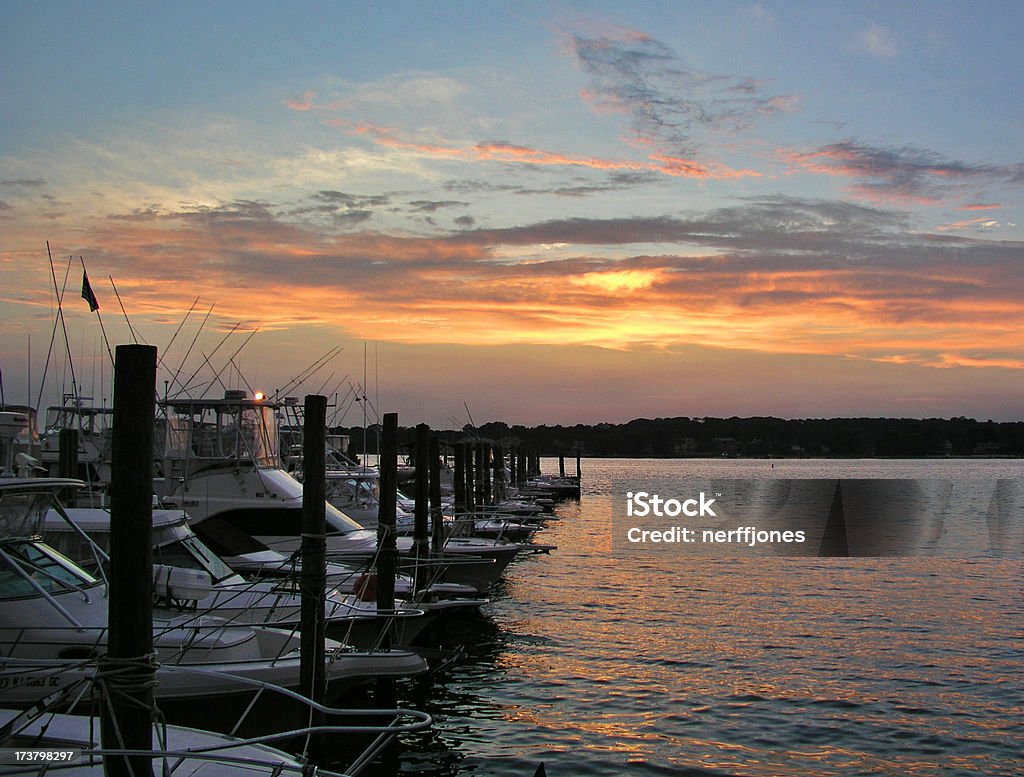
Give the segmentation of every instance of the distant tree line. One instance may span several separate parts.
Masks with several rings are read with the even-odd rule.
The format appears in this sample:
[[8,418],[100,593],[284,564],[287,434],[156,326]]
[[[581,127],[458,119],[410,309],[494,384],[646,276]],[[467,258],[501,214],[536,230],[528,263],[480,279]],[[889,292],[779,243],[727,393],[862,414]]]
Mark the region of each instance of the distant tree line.
[[[963,417],[944,419],[852,418],[790,420],[770,417],[692,418],[637,419],[621,424],[602,423],[590,425],[528,427],[491,421],[478,428],[438,433],[448,442],[479,437],[507,444],[510,439],[545,456],[579,454],[589,457],[656,457],[661,458],[723,456],[750,457],[853,457],[1024,456],[1024,422],[979,421]],[[351,436],[351,450],[358,455],[362,448],[363,429],[336,429]],[[367,436],[369,452],[375,453],[375,433]],[[402,439],[413,439],[413,430],[402,430]]]

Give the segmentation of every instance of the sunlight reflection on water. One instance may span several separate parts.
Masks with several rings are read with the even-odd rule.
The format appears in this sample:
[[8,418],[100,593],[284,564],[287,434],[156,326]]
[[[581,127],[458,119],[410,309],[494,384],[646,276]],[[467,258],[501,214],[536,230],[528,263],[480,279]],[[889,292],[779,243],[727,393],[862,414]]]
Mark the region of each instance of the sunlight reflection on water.
[[[543,540],[560,546],[552,555],[518,560],[483,622],[462,624],[447,638],[467,641],[468,658],[416,700],[439,717],[434,733],[405,744],[403,774],[529,776],[542,760],[549,775],[693,774],[722,775],[1007,775],[1024,773],[1024,690],[1018,676],[1024,663],[1021,560],[1017,559],[857,558],[688,559],[611,554],[610,501],[614,480],[630,476],[630,468],[657,466],[747,477],[765,462],[650,462],[585,460],[583,501],[563,505]],[[1019,477],[1021,462],[818,462],[777,464],[774,475],[826,477]],[[1019,512],[1005,528],[1022,532]]]

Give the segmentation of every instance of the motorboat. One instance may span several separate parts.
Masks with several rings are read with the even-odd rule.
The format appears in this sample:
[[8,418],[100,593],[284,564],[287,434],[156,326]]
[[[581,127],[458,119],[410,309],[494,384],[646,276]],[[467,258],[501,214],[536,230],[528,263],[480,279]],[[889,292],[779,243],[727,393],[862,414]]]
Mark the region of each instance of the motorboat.
[[[188,525],[187,517],[178,511],[153,510],[153,577],[155,602],[165,609],[208,613],[232,622],[297,629],[301,620],[300,580],[297,575],[248,581],[200,540]],[[431,620],[425,610],[411,607],[396,601],[394,607],[382,612],[375,604],[335,588],[326,588],[325,593],[325,619],[327,635],[351,646],[368,649],[378,646],[380,620],[393,621],[396,644],[410,645]],[[108,510],[97,508],[62,508],[59,504],[48,511],[43,528],[46,543],[85,567],[110,551],[110,515]]]
[[[192,519],[195,533],[206,540],[204,522],[215,517],[287,556],[299,549],[302,523],[302,484],[280,467],[274,402],[263,398],[248,398],[244,391],[228,391],[223,399],[174,399],[161,402],[166,443],[160,475],[153,483],[162,505],[186,511]],[[442,554],[431,557],[431,565],[444,565],[444,580],[469,585],[484,593],[496,582],[506,567],[525,546],[516,543],[470,538],[451,538],[445,544]],[[377,536],[333,505],[325,503],[328,560],[369,564],[377,556]],[[412,539],[399,537],[397,545],[406,565],[412,554]]]
[[[203,543],[217,553],[230,567],[249,579],[295,582],[301,572],[301,558],[295,552],[288,556],[271,549],[257,540],[218,518],[210,518],[202,524],[205,539]],[[432,578],[426,580],[422,588],[417,588],[415,579],[406,573],[396,575],[394,587],[396,599],[400,600],[402,606],[431,612],[452,610],[457,602],[461,610],[477,609],[488,602],[472,586],[445,582]],[[353,594],[365,601],[375,601],[368,594],[365,581],[372,572],[369,565],[350,562],[329,561],[326,565],[327,587],[345,594]],[[444,567],[434,569],[439,573]]]
[[[46,688],[62,686],[95,672],[94,660],[104,653],[108,634],[106,583],[42,541],[41,536],[44,517],[62,489],[82,487],[81,481],[50,478],[0,479],[0,705],[31,703],[37,695],[41,681]],[[160,667],[157,693],[161,698],[210,697],[246,691],[231,676],[296,688],[299,680],[299,636],[294,630],[265,625],[235,623],[206,613],[153,610],[153,644]],[[358,651],[329,639],[325,659],[327,680],[337,692],[380,676],[407,676],[427,671],[425,661],[409,651]],[[162,667],[177,665],[203,666],[222,673],[221,680],[192,682],[164,672]],[[25,661],[43,662],[41,666],[25,669]]]

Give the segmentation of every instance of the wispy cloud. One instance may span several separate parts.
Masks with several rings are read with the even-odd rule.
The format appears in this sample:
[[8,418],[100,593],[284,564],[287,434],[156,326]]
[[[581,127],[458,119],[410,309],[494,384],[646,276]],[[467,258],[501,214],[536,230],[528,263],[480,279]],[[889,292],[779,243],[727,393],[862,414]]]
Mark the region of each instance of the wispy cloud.
[[293,110],[303,112],[310,111],[314,106],[314,101],[316,97],[316,92],[312,90],[306,90],[301,96],[286,99],[284,103],[287,107]]
[[804,169],[825,175],[847,177],[852,180],[851,190],[861,196],[880,201],[891,200],[925,203],[936,203],[950,197],[976,193],[977,188],[994,183],[1021,184],[1024,164],[1003,166],[946,159],[936,152],[908,145],[897,147],[881,147],[849,140],[828,145],[809,151],[781,150],[780,156]]
[[887,27],[875,22],[871,22],[856,34],[854,47],[881,61],[889,62],[898,58],[900,52],[895,33]]
[[502,140],[484,140],[469,146],[459,146],[433,140],[427,141],[404,137],[394,129],[338,118],[324,120],[327,124],[343,128],[352,133],[368,137],[376,144],[427,156],[478,162],[496,162],[520,165],[583,168],[604,171],[651,172],[673,177],[708,179],[723,179],[761,176],[759,172],[747,169],[733,169],[721,164],[707,163],[659,152],[650,153],[647,161],[582,156],[535,148]]
[[667,156],[700,157],[708,132],[740,132],[767,117],[794,109],[797,99],[794,95],[766,95],[764,82],[749,76],[711,74],[686,66],[669,46],[646,34],[633,31],[623,31],[615,35],[588,37],[578,34],[567,34],[569,46],[581,68],[590,77],[590,84],[582,95],[599,110],[627,114],[637,141],[654,146]]
[[995,219],[987,218],[982,217],[954,222],[936,227],[939,232],[947,232],[971,230],[979,232],[989,231],[1001,226],[999,221]]

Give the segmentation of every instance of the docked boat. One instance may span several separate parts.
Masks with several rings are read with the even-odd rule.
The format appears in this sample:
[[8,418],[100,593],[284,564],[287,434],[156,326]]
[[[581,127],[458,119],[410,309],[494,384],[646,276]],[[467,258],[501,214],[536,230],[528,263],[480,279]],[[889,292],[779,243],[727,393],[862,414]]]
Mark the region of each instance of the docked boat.
[[[154,722],[148,748],[133,752],[101,741],[102,723],[93,715],[67,713],[87,697],[99,708],[106,708],[110,692],[101,683],[44,694],[27,710],[0,709],[0,748],[4,748],[3,774],[69,774],[78,777],[104,777],[106,760],[144,752],[150,766],[146,773],[193,775],[197,777],[238,777],[252,775],[341,777],[359,774],[396,736],[427,730],[433,722],[428,714],[403,708],[376,710],[331,708],[277,686],[263,684],[256,690],[264,706],[275,709],[272,723],[267,724],[256,705],[247,705],[239,715],[224,715],[216,732],[188,726]],[[341,765],[344,774],[313,765],[305,754],[306,746],[316,737],[340,737],[359,743]],[[277,743],[301,750],[296,756],[278,748]],[[162,709],[152,709],[153,721],[163,719]],[[308,725],[313,716],[321,721],[320,725]],[[178,667],[178,673],[191,671]]]
[[[156,603],[165,609],[209,613],[230,622],[297,629],[301,620],[301,600],[298,575],[273,579],[247,580],[201,541],[189,527],[186,516],[177,511],[155,510],[153,514],[154,592]],[[380,611],[375,604],[331,586],[325,590],[325,620],[327,636],[354,647],[369,649],[378,645],[379,620],[393,621],[396,644],[410,645],[431,620],[426,611],[396,602],[392,609]],[[105,557],[110,547],[110,515],[107,510],[95,508],[62,508],[58,505],[48,511],[44,525],[44,538],[49,545],[83,566],[89,567],[98,553]]]
[[[28,479],[0,479],[0,704],[17,705],[33,702],[40,687],[57,688],[96,673],[95,659],[104,653],[108,632],[106,586],[101,575],[96,577],[40,540],[45,516],[60,490],[82,486],[80,481],[48,478]],[[234,623],[205,613],[154,610],[153,645],[161,667],[157,691],[159,698],[210,697],[248,691],[231,677],[235,677],[297,688],[299,677],[299,636],[292,630],[263,625]],[[427,671],[423,659],[409,651],[358,651],[328,640],[326,676],[336,692],[380,676],[405,676]],[[202,666],[219,672],[217,681],[190,681],[161,668],[175,665]]]
[[[166,441],[161,477],[155,479],[154,488],[164,506],[182,509],[191,516],[196,534],[207,540],[205,522],[214,517],[286,556],[300,549],[302,485],[279,466],[279,444],[274,413],[276,404],[266,399],[248,398],[241,392],[227,392],[223,399],[177,399],[161,403]],[[487,591],[524,546],[515,543],[469,538],[454,538],[446,542],[442,555],[431,558],[431,565],[445,567],[444,580],[472,586],[479,591]],[[368,564],[377,556],[377,536],[329,503],[325,505],[328,559]],[[411,564],[412,542],[407,538],[398,538],[398,548],[406,568]]]

